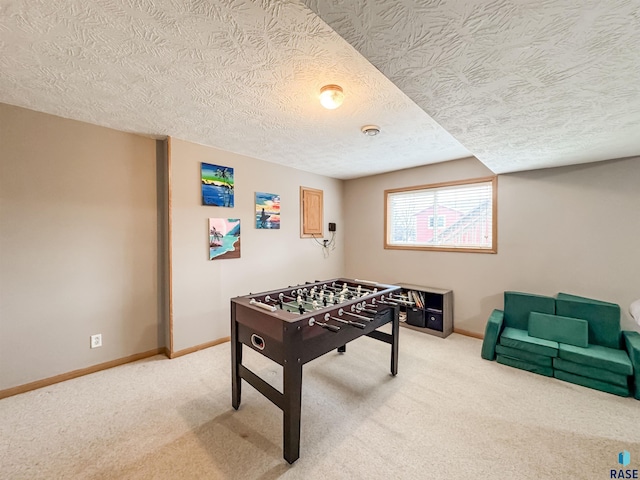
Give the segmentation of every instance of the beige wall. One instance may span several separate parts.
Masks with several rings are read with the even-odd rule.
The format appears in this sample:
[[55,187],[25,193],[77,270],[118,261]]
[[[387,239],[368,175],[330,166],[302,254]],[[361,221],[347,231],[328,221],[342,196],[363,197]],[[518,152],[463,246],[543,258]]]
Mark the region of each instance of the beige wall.
[[[10,106],[0,105],[0,390],[158,348],[164,344],[158,313],[158,235],[156,177],[156,149],[154,140]],[[103,335],[103,348],[89,349],[89,336],[98,333]]]
[[638,328],[627,313],[629,304],[640,297],[640,255],[637,248],[640,235],[640,157],[578,166],[502,175],[498,179],[498,255],[480,254],[387,250],[383,250],[383,214],[385,189],[486,176],[492,173],[476,159],[467,159],[347,181],[345,185],[345,218],[347,225],[346,276],[393,282],[403,282],[452,289],[454,293],[454,327],[482,334],[492,308],[501,308],[503,290],[516,290],[552,295],[562,291],[619,303],[623,311],[622,328]]
[[[174,139],[171,157],[172,204],[173,352],[179,351],[229,336],[229,298],[315,279],[345,276],[388,282],[404,282],[453,289],[455,327],[481,333],[491,309],[502,307],[502,291],[512,289],[552,295],[561,290],[619,303],[623,308],[623,328],[634,326],[626,310],[630,302],[640,297],[638,241],[640,234],[640,158],[499,176],[498,255],[383,250],[383,190],[391,188],[487,176],[492,173],[474,158],[358,179],[345,182]],[[163,219],[167,216],[164,144],[150,139],[0,104],[0,390],[166,346],[167,332],[164,288],[167,245]],[[300,239],[300,185],[324,190],[324,223],[337,222],[336,248],[328,254],[312,239]],[[235,167],[235,208],[201,206],[200,161]],[[240,218],[242,222],[242,258],[208,261],[208,217]],[[282,195],[282,229],[256,230],[254,223],[254,195],[258,190]],[[89,349],[89,335],[102,333],[104,347]]]
[[[343,275],[344,256],[343,182],[333,179],[176,139],[171,139],[171,162],[172,208],[171,213],[174,352],[229,336],[230,332],[230,297],[273,289],[317,279],[331,278]],[[337,222],[336,248],[327,257],[321,246],[312,239],[300,239],[299,186],[310,187],[323,190],[325,235],[327,222]],[[235,184],[235,208],[203,206],[201,201],[200,162],[233,167]],[[208,261],[208,220],[210,218],[241,218],[241,258]],[[282,226],[279,230],[255,229],[255,191],[280,194]]]

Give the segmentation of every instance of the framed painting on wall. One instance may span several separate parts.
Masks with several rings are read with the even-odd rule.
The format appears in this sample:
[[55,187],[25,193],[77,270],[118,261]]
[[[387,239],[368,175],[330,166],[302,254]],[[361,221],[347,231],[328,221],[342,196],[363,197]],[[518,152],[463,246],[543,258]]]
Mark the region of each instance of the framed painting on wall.
[[256,224],[256,228],[261,229],[280,229],[280,196],[276,194],[256,192],[255,197]]
[[201,175],[202,205],[229,207],[234,207],[234,169],[230,167],[226,167],[212,164],[201,163]]
[[216,218],[209,218],[209,260],[229,258],[240,258],[241,254],[240,231],[240,219]]

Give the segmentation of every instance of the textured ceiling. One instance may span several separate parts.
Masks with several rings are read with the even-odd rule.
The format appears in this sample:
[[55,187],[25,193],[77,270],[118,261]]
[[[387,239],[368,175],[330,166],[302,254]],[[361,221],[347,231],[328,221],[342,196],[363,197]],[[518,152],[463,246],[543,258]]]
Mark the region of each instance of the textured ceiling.
[[500,173],[640,155],[640,2],[636,0],[431,0],[304,0],[306,4],[433,118],[494,172]]
[[[19,106],[126,131],[159,136],[167,135],[338,178],[349,178],[468,156],[469,152],[435,122],[354,49],[299,1],[178,0],[1,0],[0,7],[0,101]],[[318,98],[321,86],[338,82],[345,90],[345,104],[332,112],[320,106]],[[359,130],[365,124],[378,124],[383,131],[377,138],[366,137]]]
[[[167,135],[337,178],[351,178],[474,155],[497,173],[615,158],[640,154],[640,5],[637,0],[582,1],[480,0],[203,0],[0,0],[0,102],[118,129],[158,137]],[[318,102],[319,89],[327,83],[339,83],[345,90],[344,106],[332,111],[323,109]],[[383,132],[373,139],[359,132],[364,124],[378,124]]]

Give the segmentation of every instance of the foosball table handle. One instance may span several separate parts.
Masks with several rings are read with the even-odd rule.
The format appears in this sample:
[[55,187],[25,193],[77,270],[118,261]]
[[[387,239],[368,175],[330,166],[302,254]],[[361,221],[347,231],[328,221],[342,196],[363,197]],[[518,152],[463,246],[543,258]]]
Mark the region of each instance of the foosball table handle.
[[326,323],[322,324],[318,323],[321,327],[326,329],[334,333],[339,331],[340,329],[340,327]]
[[261,308],[269,311],[274,312],[276,311],[276,307],[272,305],[270,305],[257,301],[256,300],[252,298],[249,302],[250,304]]
[[334,333],[338,332],[340,329],[340,327],[333,325],[330,324],[326,322],[320,322],[316,320],[312,317],[309,321],[309,326],[312,326],[317,325]]

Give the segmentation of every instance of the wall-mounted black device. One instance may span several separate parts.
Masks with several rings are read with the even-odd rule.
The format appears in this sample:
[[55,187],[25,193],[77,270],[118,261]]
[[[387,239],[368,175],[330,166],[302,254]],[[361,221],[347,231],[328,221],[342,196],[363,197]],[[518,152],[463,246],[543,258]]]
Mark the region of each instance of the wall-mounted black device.
[[331,223],[331,221],[328,225],[328,230],[331,232],[335,232],[336,230],[336,223]]

